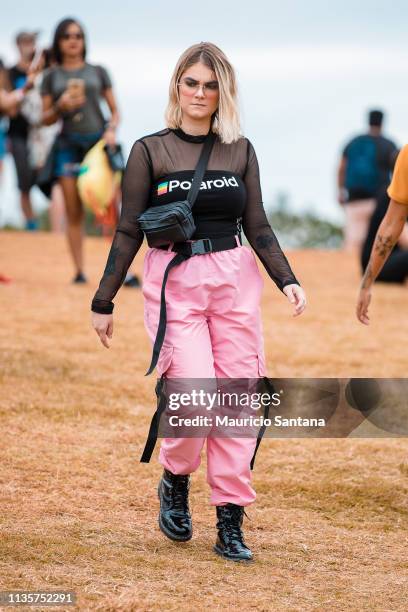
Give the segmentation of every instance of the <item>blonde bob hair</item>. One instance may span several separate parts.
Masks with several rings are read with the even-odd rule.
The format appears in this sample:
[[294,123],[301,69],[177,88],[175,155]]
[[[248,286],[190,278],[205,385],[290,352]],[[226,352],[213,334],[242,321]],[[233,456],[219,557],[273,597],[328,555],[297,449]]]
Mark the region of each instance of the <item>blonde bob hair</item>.
[[218,107],[211,119],[212,131],[216,132],[222,142],[228,144],[238,140],[241,136],[235,71],[225,55],[220,48],[210,42],[201,42],[190,47],[180,56],[172,76],[169,87],[169,99],[165,113],[165,120],[168,128],[176,129],[181,127],[182,113],[179,101],[178,83],[184,72],[191,66],[199,62],[203,63],[215,73],[219,85],[219,100]]

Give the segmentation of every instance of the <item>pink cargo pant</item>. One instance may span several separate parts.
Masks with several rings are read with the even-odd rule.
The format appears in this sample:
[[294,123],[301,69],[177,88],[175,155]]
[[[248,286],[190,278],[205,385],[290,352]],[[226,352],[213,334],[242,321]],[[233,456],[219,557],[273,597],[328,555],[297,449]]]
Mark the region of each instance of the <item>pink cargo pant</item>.
[[[264,282],[251,249],[240,244],[237,236],[237,248],[193,256],[170,271],[166,288],[167,321],[166,334],[157,365],[157,374],[175,378],[257,378],[266,375],[260,302]],[[256,444],[256,438],[223,438],[207,437],[207,481],[211,489],[211,506],[232,503],[244,506],[254,502],[256,495],[251,485],[250,463]],[[158,326],[160,307],[160,295],[164,270],[176,253],[149,247],[144,260],[143,279],[144,313],[146,329],[153,344]],[[174,474],[190,474],[199,468],[205,438],[163,438],[158,461]]]

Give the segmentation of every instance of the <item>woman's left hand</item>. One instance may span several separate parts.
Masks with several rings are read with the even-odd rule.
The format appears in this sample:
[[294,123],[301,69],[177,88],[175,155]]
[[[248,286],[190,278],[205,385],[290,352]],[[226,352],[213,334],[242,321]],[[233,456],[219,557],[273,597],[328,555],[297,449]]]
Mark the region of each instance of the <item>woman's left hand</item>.
[[293,316],[297,316],[301,314],[304,310],[306,306],[306,297],[302,287],[296,284],[292,284],[284,286],[283,291],[290,302],[295,305],[295,311]]
[[116,144],[116,135],[115,130],[111,128],[107,128],[104,133],[102,137],[103,139],[109,147],[114,147]]

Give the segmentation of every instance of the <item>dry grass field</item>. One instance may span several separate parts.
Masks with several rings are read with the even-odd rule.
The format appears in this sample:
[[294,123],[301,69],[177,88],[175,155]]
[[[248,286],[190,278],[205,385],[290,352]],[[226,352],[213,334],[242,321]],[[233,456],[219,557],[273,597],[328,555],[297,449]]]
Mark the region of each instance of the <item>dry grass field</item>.
[[[258,497],[245,518],[245,536],[256,557],[250,565],[234,564],[213,555],[215,512],[209,505],[204,463],[193,477],[191,497],[195,533],[191,542],[179,546],[166,539],[157,528],[157,482],[161,472],[155,456],[149,465],[138,463],[154,405],[155,376],[143,377],[150,360],[150,344],[143,326],[142,296],[140,290],[122,289],[115,300],[115,330],[110,350],[103,348],[90,325],[90,302],[104,266],[109,243],[93,237],[86,240],[86,270],[90,278],[89,286],[71,286],[72,272],[64,237],[44,233],[4,232],[0,234],[0,270],[14,279],[9,285],[1,285],[1,338],[0,589],[75,589],[80,610],[133,611],[164,610],[355,611],[406,611],[408,607],[408,444],[405,438],[291,439],[265,439],[260,448],[253,476]],[[359,270],[352,258],[338,252],[291,252],[290,259],[308,294],[307,313],[294,319],[288,304],[265,274],[263,314],[268,374],[272,377],[404,377],[407,373],[408,288],[376,286],[371,312],[372,324],[367,328],[356,322],[354,309]],[[144,252],[137,255],[134,268],[140,274]]]

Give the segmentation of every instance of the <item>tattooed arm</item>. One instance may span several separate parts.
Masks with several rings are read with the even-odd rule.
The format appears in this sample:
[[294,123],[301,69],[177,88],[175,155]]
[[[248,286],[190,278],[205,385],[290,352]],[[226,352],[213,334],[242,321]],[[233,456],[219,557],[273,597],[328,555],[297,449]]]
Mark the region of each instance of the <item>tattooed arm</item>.
[[259,258],[268,274],[278,287],[287,297],[290,302],[295,305],[294,317],[302,313],[305,307],[306,301],[304,292],[294,274],[287,259],[280,246],[278,240],[269,223],[263,206],[257,158],[252,144],[248,140],[248,160],[244,178],[247,194],[247,200],[245,209],[242,219],[242,228],[251,246]]
[[382,221],[378,229],[369,261],[362,280],[358,300],[356,312],[358,320],[367,325],[369,325],[368,308],[371,298],[371,288],[377,277],[384,265],[390,253],[397,242],[404,228],[407,219],[408,207],[391,199],[387,212]]

